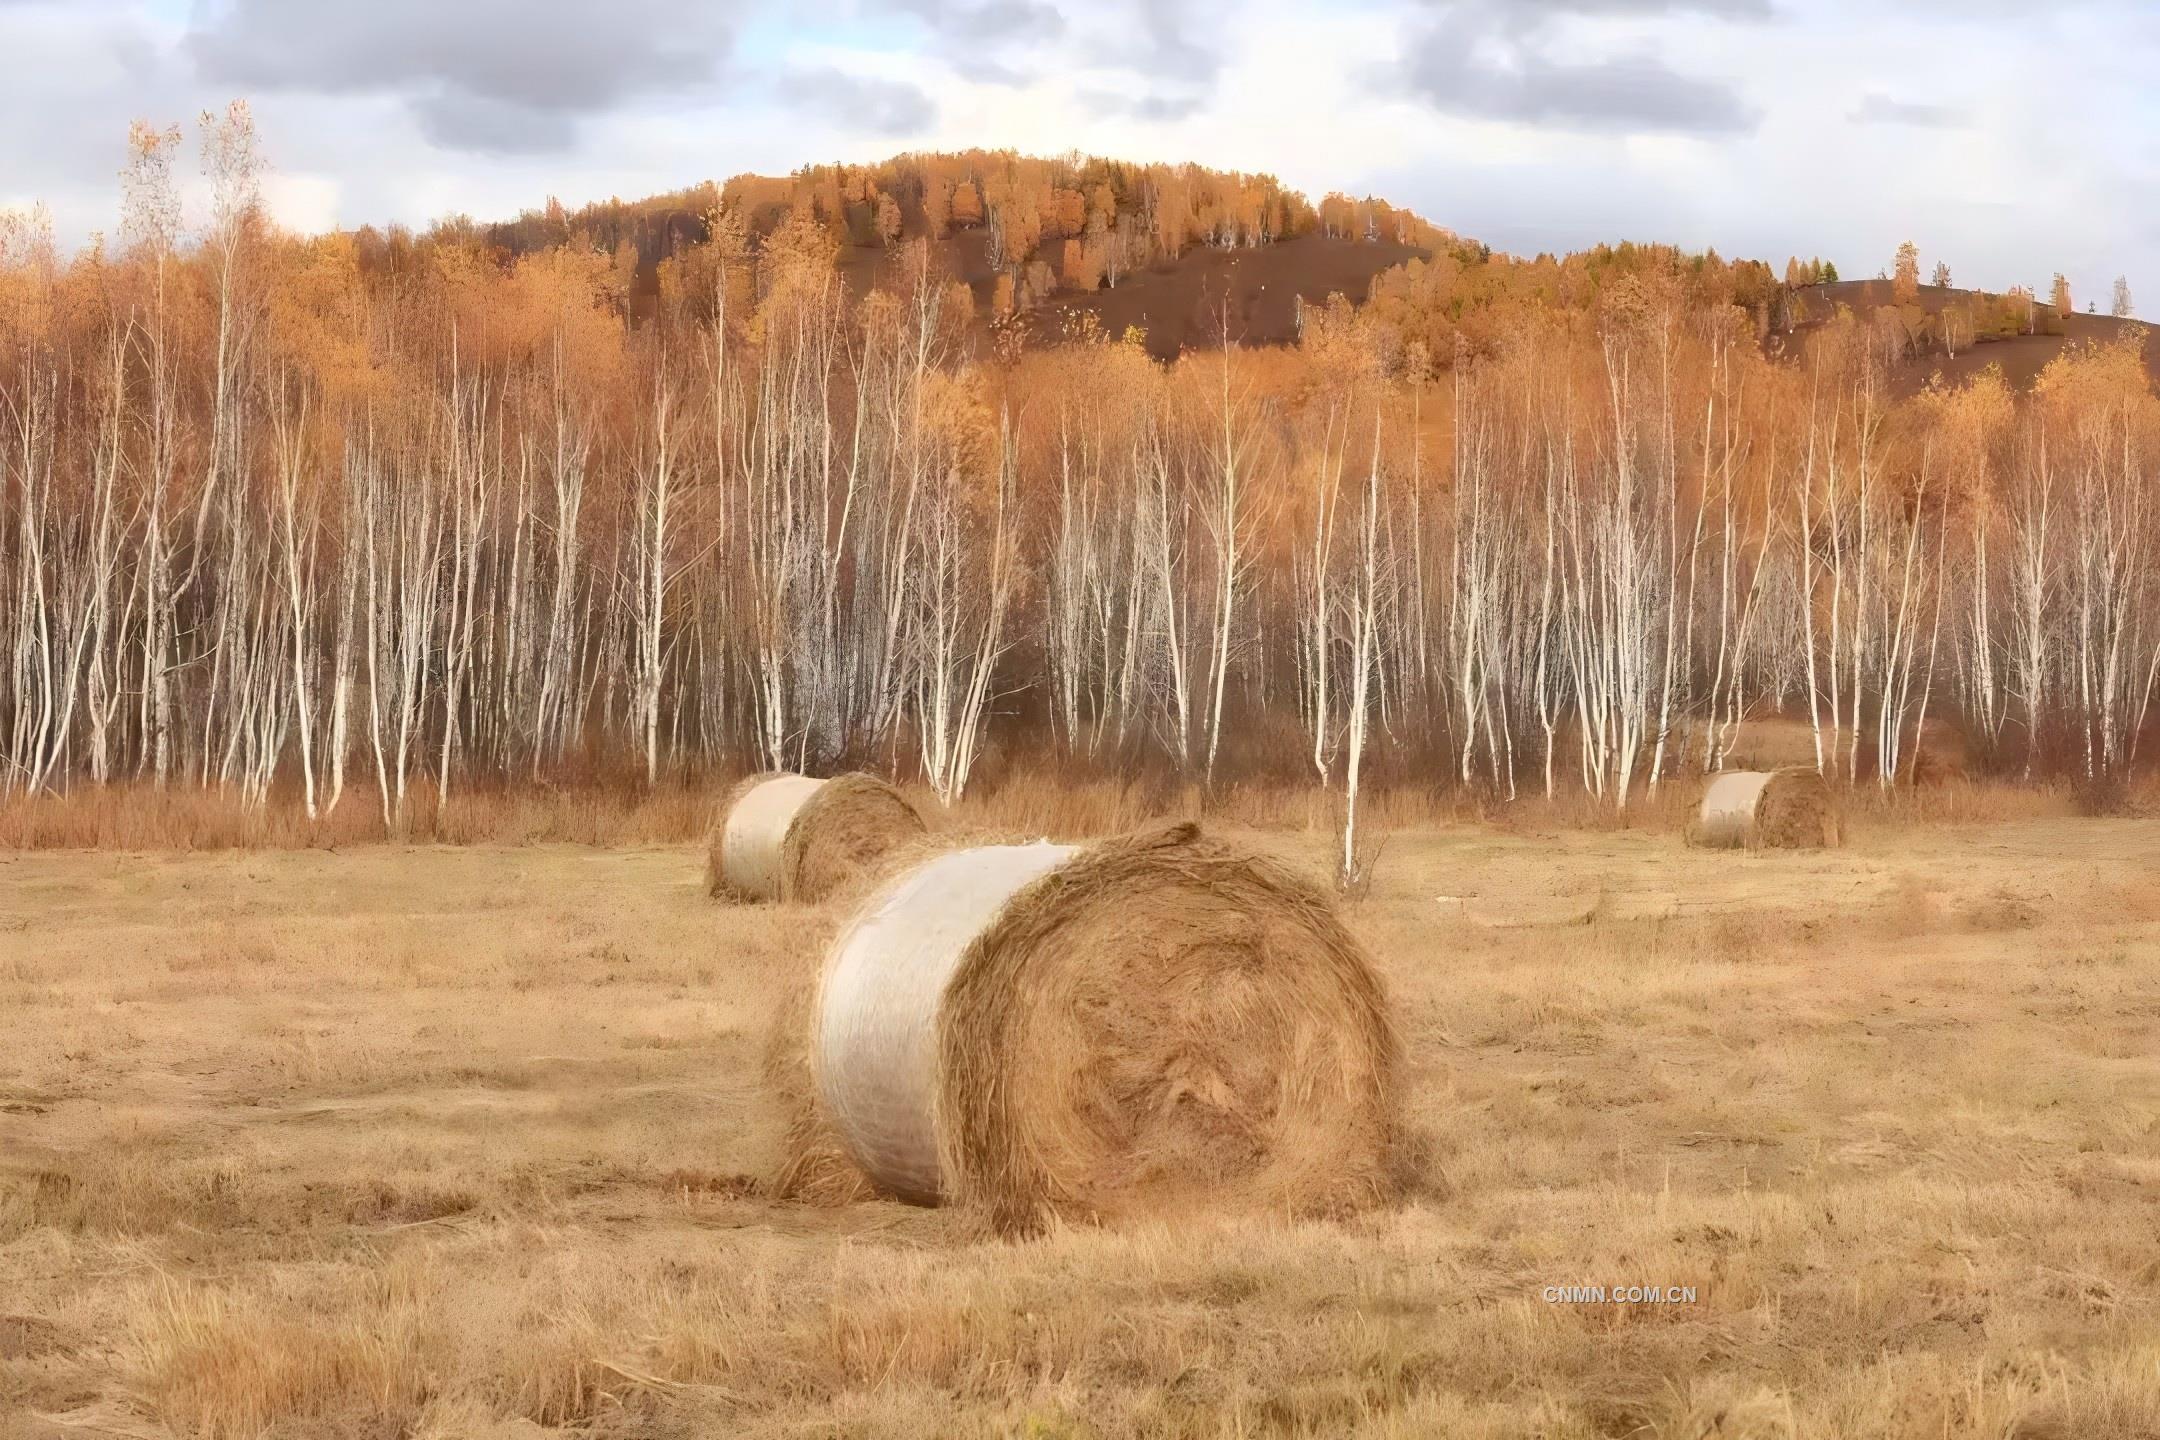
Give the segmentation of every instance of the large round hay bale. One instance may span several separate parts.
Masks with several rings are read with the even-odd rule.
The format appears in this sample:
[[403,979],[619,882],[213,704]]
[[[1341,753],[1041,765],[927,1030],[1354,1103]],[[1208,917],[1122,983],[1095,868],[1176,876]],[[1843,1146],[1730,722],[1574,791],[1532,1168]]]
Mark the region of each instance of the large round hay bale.
[[809,1048],[804,1042],[816,1008],[817,986],[812,975],[784,990],[766,1037],[761,1069],[766,1093],[776,1108],[783,1127],[780,1162],[766,1182],[766,1192],[774,1198],[812,1205],[839,1206],[873,1197],[874,1191],[837,1136],[818,1098]]
[[1830,848],[1842,843],[1841,826],[1834,798],[1822,776],[1811,767],[1798,766],[1772,771],[1728,771],[1712,776],[1689,836],[1698,844],[1723,847],[1772,848]]
[[957,850],[915,866],[882,889],[840,933],[829,952],[809,1039],[820,1104],[846,1153],[880,1190],[917,1203],[955,1202],[978,1210],[1000,1231],[1030,1230],[1049,1217],[1110,1220],[1202,1208],[1333,1214],[1368,1203],[1390,1189],[1397,1043],[1375,970],[1318,891],[1274,863],[1207,841],[1186,823],[1084,848],[1038,843]]
[[707,877],[710,892],[754,900],[782,899],[815,902],[835,892],[876,861],[925,829],[920,816],[903,796],[885,781],[867,774],[848,774],[827,781],[794,774],[770,772],[750,777],[735,787],[708,846]]

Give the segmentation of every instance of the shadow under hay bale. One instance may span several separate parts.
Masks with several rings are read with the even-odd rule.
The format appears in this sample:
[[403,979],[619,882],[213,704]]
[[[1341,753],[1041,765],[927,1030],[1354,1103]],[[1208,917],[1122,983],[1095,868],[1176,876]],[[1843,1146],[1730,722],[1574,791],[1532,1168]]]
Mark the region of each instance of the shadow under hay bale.
[[[1396,1187],[1395,1034],[1376,972],[1319,892],[1277,864],[1203,839],[1196,825],[1178,824],[1084,848],[1042,843],[957,850],[920,864],[878,890],[831,946],[813,1014],[798,1018],[819,1112],[791,1128],[792,1150],[776,1189],[812,1198],[845,1183],[831,1171],[835,1148],[880,1192],[919,1203],[962,1204],[1002,1233],[1026,1233],[1052,1218],[1104,1221],[1232,1209],[1307,1215],[1345,1213],[1382,1199]],[[792,1073],[777,1047],[771,1073]]]
[[858,773],[823,780],[782,772],[766,772],[746,778],[732,790],[708,844],[706,872],[709,894],[747,900],[787,900],[814,902],[830,896],[891,851],[926,831],[919,813],[893,786],[874,776]]
[[1843,843],[1843,826],[1836,800],[1822,776],[1811,767],[1791,767],[1774,771],[1728,771],[1710,777],[1696,821],[1689,827],[1687,838],[1692,844],[1720,848],[1835,848]]

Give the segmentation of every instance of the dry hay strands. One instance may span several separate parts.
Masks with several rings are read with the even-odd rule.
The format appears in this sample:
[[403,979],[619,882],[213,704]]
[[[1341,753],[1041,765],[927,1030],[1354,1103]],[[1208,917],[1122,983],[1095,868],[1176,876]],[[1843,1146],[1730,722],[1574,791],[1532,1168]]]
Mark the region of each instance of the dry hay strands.
[[880,1191],[914,1202],[965,1205],[1002,1233],[1030,1233],[1052,1218],[1103,1221],[1231,1210],[1301,1215],[1345,1214],[1395,1190],[1397,1039],[1376,970],[1318,891],[1278,864],[1207,840],[1188,822],[1080,848],[1041,843],[956,850],[919,865],[883,888],[841,932],[830,953],[807,1040],[827,1132]]
[[854,773],[824,780],[783,772],[767,772],[747,778],[735,787],[709,840],[706,873],[710,894],[749,900],[819,901],[839,890],[882,857],[925,831],[923,819],[894,787],[873,775]]
[[1843,824],[1835,798],[1822,776],[1811,767],[1791,767],[1772,771],[1731,771],[1714,775],[1707,786],[1696,822],[1689,828],[1688,839],[1694,844],[1732,848],[1834,848],[1843,842]]
[[780,1163],[763,1188],[771,1198],[813,1206],[842,1206],[875,1197],[875,1192],[835,1131],[819,1099],[807,1039],[816,1010],[818,989],[814,976],[806,976],[783,994],[766,1037],[761,1065],[763,1083],[783,1122]]

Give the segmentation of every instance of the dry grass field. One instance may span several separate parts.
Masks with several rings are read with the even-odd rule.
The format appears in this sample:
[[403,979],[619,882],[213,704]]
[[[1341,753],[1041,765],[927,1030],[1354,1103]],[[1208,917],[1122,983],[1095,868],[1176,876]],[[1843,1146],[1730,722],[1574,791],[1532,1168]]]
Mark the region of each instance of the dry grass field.
[[[200,854],[55,851],[0,855],[0,1440],[99,1434],[188,1437],[783,1436],[2148,1436],[2160,1434],[2160,821],[2038,818],[1900,828],[1863,818],[1848,850],[1808,856],[1691,852],[1671,832],[1434,826],[1391,836],[1371,891],[1346,913],[1389,979],[1404,1033],[1420,1186],[1401,1206],[1345,1224],[1213,1223],[987,1240],[953,1214],[878,1202],[821,1210],[761,1198],[780,1127],[758,1084],[768,1018],[832,914],[710,903],[693,845],[396,847]],[[1692,1303],[1560,1303],[1547,1286],[1691,1287]],[[1289,827],[1238,834],[1323,873],[1325,834]]]

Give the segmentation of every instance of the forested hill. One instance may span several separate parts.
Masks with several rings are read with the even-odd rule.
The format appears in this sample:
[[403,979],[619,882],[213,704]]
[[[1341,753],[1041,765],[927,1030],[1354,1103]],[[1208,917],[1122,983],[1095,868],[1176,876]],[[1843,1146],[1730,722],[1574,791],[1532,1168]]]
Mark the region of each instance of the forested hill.
[[893,281],[899,256],[914,241],[928,246],[933,271],[968,285],[983,325],[1007,324],[1018,337],[1038,344],[1058,339],[1083,314],[1112,335],[1136,327],[1161,358],[1207,339],[1276,344],[1296,339],[1300,307],[1340,294],[1362,301],[1380,271],[1464,242],[1382,199],[1330,194],[1315,204],[1271,176],[1214,171],[1193,165],[1134,164],[1072,155],[1048,159],[974,150],[955,154],[910,154],[868,166],[813,166],[782,178],[749,175],[636,201],[611,200],[571,211],[554,202],[503,223],[444,222],[425,238],[476,246],[506,261],[571,244],[607,254],[634,318],[654,313],[672,274],[693,266],[723,216],[740,230],[735,242],[755,251],[783,230],[816,232],[856,294]]
[[1442,371],[1465,355],[1490,355],[1531,324],[1570,321],[1594,329],[1642,305],[1677,315],[1736,310],[1768,356],[1791,359],[1844,311],[1882,356],[1893,391],[1908,396],[1935,382],[1954,385],[1994,366],[2021,390],[2068,344],[2146,332],[2027,289],[1997,294],[1918,283],[1916,251],[1906,277],[1842,282],[1823,260],[1788,260],[1781,280],[1768,263],[1651,244],[1615,243],[1561,257],[1503,255],[1383,199],[1330,193],[1315,203],[1271,176],[1070,155],[1046,158],[982,151],[902,155],[876,164],[810,166],[784,177],[746,175],[633,201],[610,200],[571,211],[554,201],[502,223],[447,219],[425,233],[359,231],[362,258],[436,246],[465,251],[509,267],[528,257],[571,251],[605,261],[595,280],[634,325],[719,272],[775,249],[821,251],[857,296],[899,285],[919,246],[932,274],[966,285],[978,334],[1031,348],[1081,336],[1136,337],[1159,359],[1219,343],[1296,344],[1314,310],[1332,305],[1336,330],[1356,321],[1392,371],[1409,362]]
[[1647,277],[1668,298],[1772,314],[1780,291],[1768,264],[1624,242],[1561,258],[1505,256],[1379,197],[1327,193],[1316,203],[1269,175],[1214,171],[1195,165],[1136,164],[1072,155],[1045,159],[995,151],[905,155],[871,166],[811,166],[785,177],[746,176],[635,201],[610,200],[571,211],[555,202],[494,225],[455,217],[422,234],[360,231],[363,258],[433,246],[474,252],[507,267],[526,257],[567,251],[606,258],[605,284],[634,324],[655,315],[673,292],[696,288],[715,271],[777,251],[822,251],[859,295],[897,282],[914,245],[927,249],[929,271],[967,285],[979,326],[1031,347],[1085,334],[1140,338],[1158,358],[1217,343],[1294,343],[1310,310],[1336,302],[1370,311],[1374,338],[1395,360],[1419,352],[1440,369],[1464,353],[1488,353],[1536,313],[1590,314],[1616,282]]
[[1903,396],[1932,385],[1955,388],[1993,367],[2017,390],[2029,390],[2044,369],[2070,346],[2113,343],[2127,338],[2143,346],[2147,373],[2160,382],[2160,348],[2148,343],[2152,326],[2134,319],[2078,310],[2064,293],[2044,299],[2028,289],[1998,294],[1943,285],[1906,284],[1882,279],[1801,285],[1791,292],[1789,321],[1768,342],[1772,355],[1793,355],[1842,308],[1848,309],[1877,337],[1887,360],[1893,388]]

